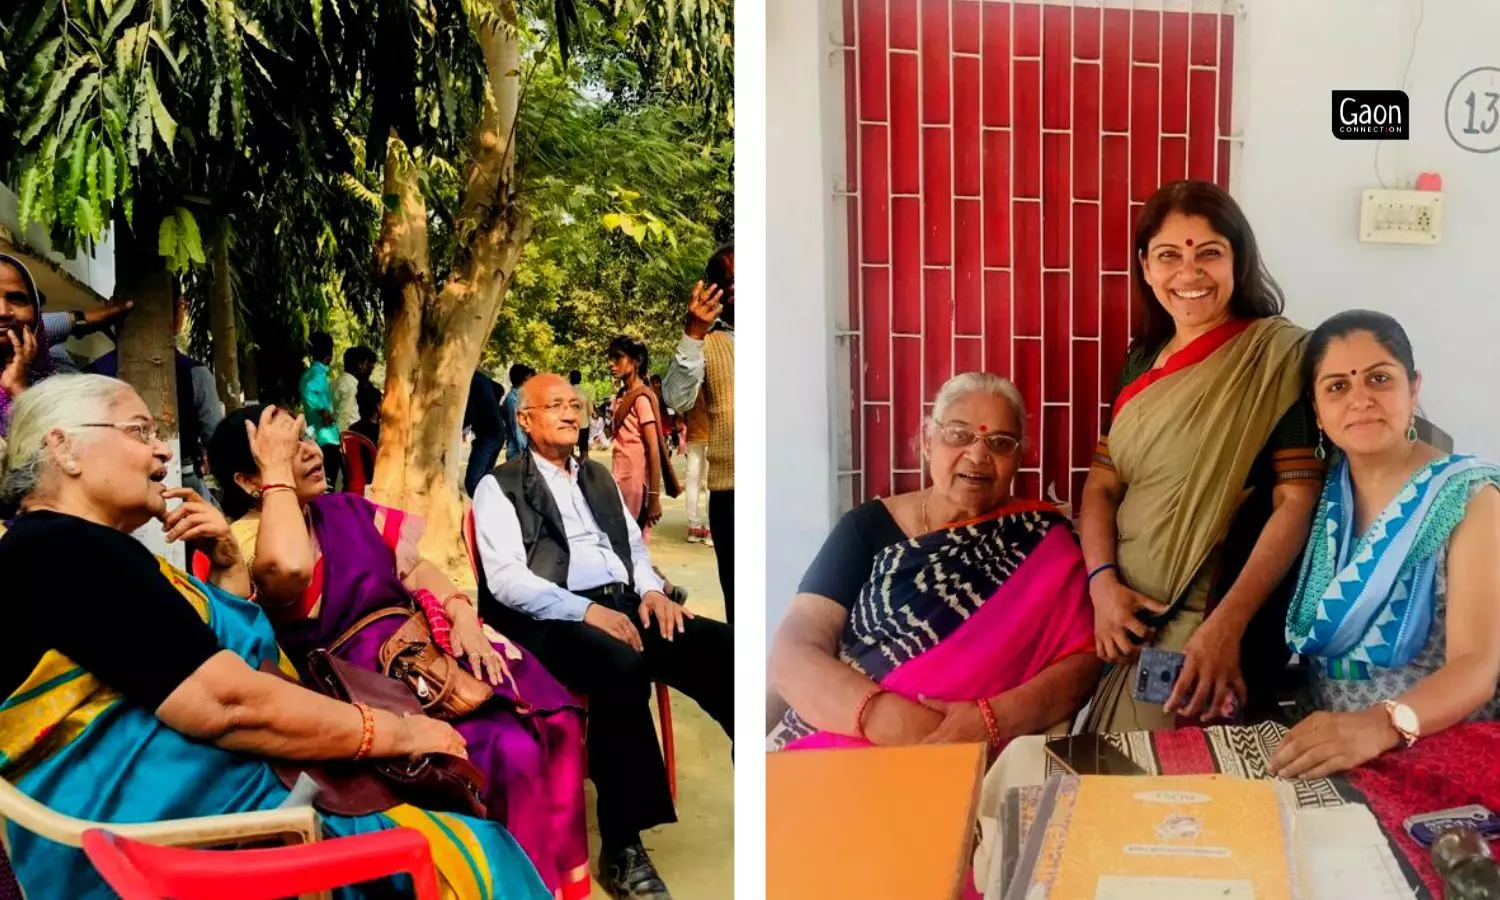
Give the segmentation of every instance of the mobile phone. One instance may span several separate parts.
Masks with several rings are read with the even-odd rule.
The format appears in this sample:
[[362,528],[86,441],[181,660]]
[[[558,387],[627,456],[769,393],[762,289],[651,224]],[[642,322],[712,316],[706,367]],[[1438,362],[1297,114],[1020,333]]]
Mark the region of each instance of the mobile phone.
[[1161,705],[1166,703],[1185,664],[1185,655],[1180,652],[1155,648],[1144,648],[1140,653],[1132,695],[1137,701]]
[[1046,742],[1044,749],[1075,775],[1145,775],[1145,771],[1098,734],[1084,734],[1057,738]]
[[1500,836],[1500,818],[1484,806],[1475,804],[1462,807],[1446,809],[1407,817],[1402,825],[1413,840],[1425,847],[1431,845],[1442,832],[1456,828],[1470,828],[1487,840]]

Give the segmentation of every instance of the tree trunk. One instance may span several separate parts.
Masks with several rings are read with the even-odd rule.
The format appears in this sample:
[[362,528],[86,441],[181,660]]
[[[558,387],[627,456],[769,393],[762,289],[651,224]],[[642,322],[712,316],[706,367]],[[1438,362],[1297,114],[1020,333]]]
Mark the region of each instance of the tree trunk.
[[[144,210],[137,210],[136,226],[146,233],[138,237],[125,222],[117,223],[118,242],[116,252],[117,294],[135,300],[134,312],[123,320],[118,340],[118,377],[138,391],[158,426],[160,436],[173,451],[168,480],[170,486],[181,486],[177,390],[175,367],[174,301],[171,277],[159,252],[155,236],[157,219]],[[180,568],[186,566],[182,544],[165,544],[159,524],[152,522],[136,534],[149,548]]]
[[212,280],[209,302],[209,329],[212,336],[212,364],[218,395],[228,412],[243,406],[244,395],[240,378],[237,328],[235,304],[229,259],[229,224],[221,220],[217,225],[213,239]]
[[385,193],[399,202],[388,203],[377,251],[388,322],[386,389],[373,498],[425,518],[428,525],[420,546],[423,554],[461,584],[474,584],[461,533],[462,504],[459,467],[462,422],[470,381],[500,310],[500,304],[531,231],[531,222],[520,207],[514,185],[514,136],[518,109],[520,57],[514,0],[494,0],[494,6],[509,26],[496,29],[476,25],[494,97],[474,135],[454,231],[470,235],[441,288],[433,284],[426,227],[426,208],[411,159],[394,139],[386,161]]

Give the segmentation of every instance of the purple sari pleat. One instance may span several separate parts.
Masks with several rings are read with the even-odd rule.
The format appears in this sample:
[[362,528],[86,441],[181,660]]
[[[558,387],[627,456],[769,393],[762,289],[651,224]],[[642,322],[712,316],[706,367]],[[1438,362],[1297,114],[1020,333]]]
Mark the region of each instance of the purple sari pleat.
[[[506,826],[531,859],[549,889],[566,900],[588,896],[586,812],[583,785],[583,713],[576,698],[527,653],[514,660],[498,645],[514,679],[494,688],[497,698],[465,718],[452,723],[467,741],[469,757],[488,777],[486,801],[491,818]],[[413,603],[397,572],[396,556],[375,525],[376,505],[352,493],[331,493],[313,500],[308,509],[322,555],[323,592],[317,617],[277,625],[282,648],[300,669],[310,650],[328,646],[371,611]],[[401,624],[395,617],[372,622],[347,641],[335,655],[360,667],[377,670],[379,648]]]

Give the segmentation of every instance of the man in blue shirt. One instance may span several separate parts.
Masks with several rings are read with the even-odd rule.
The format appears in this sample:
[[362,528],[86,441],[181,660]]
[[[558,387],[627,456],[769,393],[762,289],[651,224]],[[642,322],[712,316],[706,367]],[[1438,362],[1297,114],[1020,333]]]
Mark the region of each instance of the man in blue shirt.
[[517,363],[509,369],[509,378],[512,388],[505,401],[508,432],[506,439],[506,460],[514,460],[529,448],[529,438],[525,431],[518,425],[517,418],[520,388],[534,372],[528,365]]
[[342,470],[342,456],[340,448],[340,435],[335,418],[329,373],[333,354],[333,340],[329,334],[320,331],[312,334],[309,340],[309,355],[312,361],[299,382],[299,394],[305,418],[314,439],[323,451],[325,476],[330,489],[336,489]]

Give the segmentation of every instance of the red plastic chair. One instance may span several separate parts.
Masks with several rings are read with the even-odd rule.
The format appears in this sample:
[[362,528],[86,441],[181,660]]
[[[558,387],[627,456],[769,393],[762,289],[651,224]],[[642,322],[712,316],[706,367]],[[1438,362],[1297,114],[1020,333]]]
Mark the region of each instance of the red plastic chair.
[[375,444],[363,435],[350,431],[343,431],[340,440],[346,475],[345,492],[353,493],[363,496],[367,487],[373,479],[373,472],[366,470],[364,463],[366,452],[371,460],[376,459],[377,449]]
[[[666,685],[659,683],[654,687],[661,727],[661,738],[663,757],[669,782],[670,793],[675,805],[677,782],[677,776],[675,760],[675,740],[673,731],[669,689]],[[480,566],[473,510],[471,505],[465,509],[463,520],[463,533],[467,550],[476,579],[478,584]],[[583,705],[587,710],[587,697],[581,697]],[[586,746],[584,761],[587,770]]]
[[266,900],[311,894],[399,874],[412,875],[417,900],[439,900],[437,880],[427,839],[415,830],[400,828],[297,846],[240,850],[195,850],[141,843],[98,828],[83,833],[83,850],[102,878],[124,900]]

